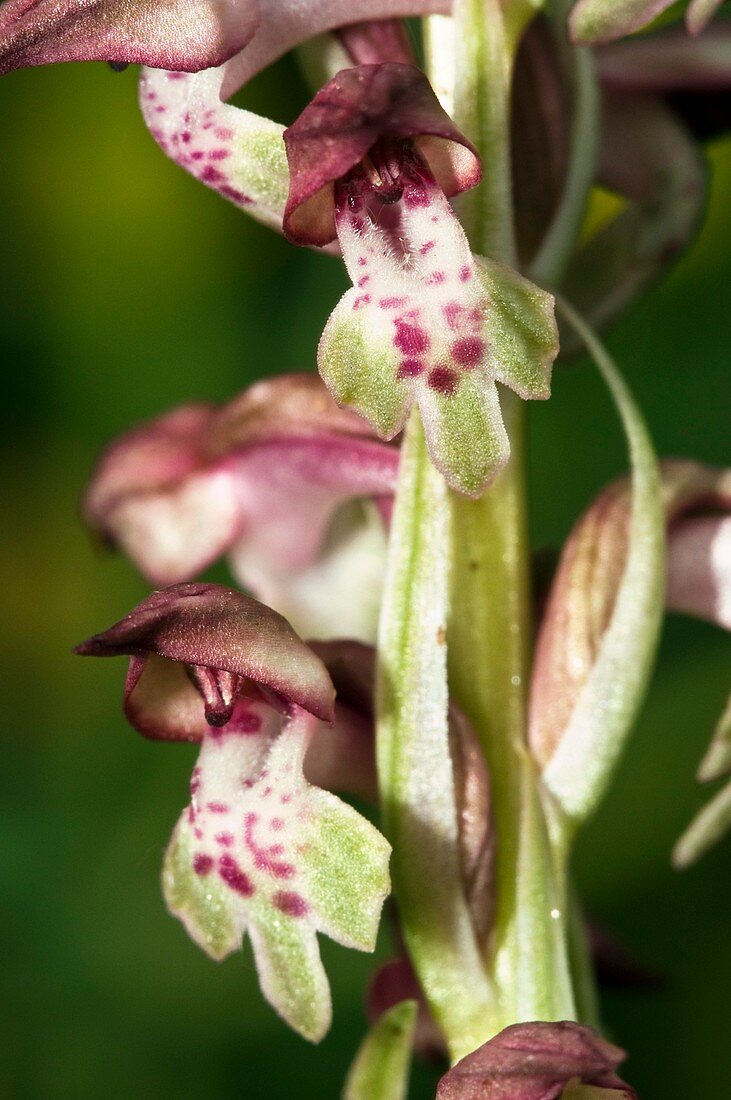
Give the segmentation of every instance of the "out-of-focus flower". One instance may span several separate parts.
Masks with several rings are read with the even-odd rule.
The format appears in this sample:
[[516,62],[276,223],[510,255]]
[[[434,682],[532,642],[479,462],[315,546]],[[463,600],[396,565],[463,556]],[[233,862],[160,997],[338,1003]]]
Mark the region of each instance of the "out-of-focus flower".
[[360,417],[336,406],[316,376],[291,374],[255,384],[223,408],[201,405],[180,408],[122,436],[105,451],[85,495],[84,512],[89,525],[126,552],[152,584],[164,585],[192,579],[220,556],[227,553],[238,581],[293,622],[308,637],[355,637],[372,641],[378,612],[386,534],[378,501],[388,510],[398,470],[398,449],[373,439]]
[[[530,698],[529,739],[533,754],[543,767],[547,766],[559,745],[579,695],[596,660],[613,610],[626,559],[630,504],[628,481],[621,480],[606,488],[577,523],[563,549],[538,637]],[[731,588],[731,518],[731,471],[714,469],[689,461],[673,460],[662,463],[662,481],[668,532],[668,576],[667,599],[668,608],[708,618],[730,628]]]
[[[0,8],[0,74],[21,67],[67,61],[104,60],[117,64],[140,62],[159,68],[196,72],[231,60],[232,76],[240,83],[303,40],[352,22],[353,6],[338,0],[185,0],[39,0],[7,0]],[[358,13],[362,19],[379,20],[450,10],[450,0],[361,0]]]
[[222,959],[239,946],[245,932],[250,936],[262,990],[272,1005],[294,1029],[315,1042],[328,1030],[331,1014],[329,987],[319,955],[317,931],[359,950],[373,950],[381,907],[390,887],[387,868],[390,847],[372,825],[333,795],[310,784],[304,774],[306,756],[323,723],[333,719],[333,685],[322,661],[300,640],[281,616],[246,596],[218,586],[188,584],[154,593],[119,623],[76,648],[81,655],[104,656],[131,655],[125,690],[125,712],[134,726],[150,738],[199,741],[202,749],[191,780],[191,801],[178,822],[165,858],[162,884],[169,909],[180,918],[193,939],[214,958]]
[[[601,651],[626,563],[630,508],[629,485],[621,480],[605,490],[578,522],[564,548],[538,636],[530,697],[529,740],[533,753],[549,778],[579,699]],[[662,481],[668,532],[666,601],[668,609],[703,618],[731,630],[731,471],[710,468],[688,461],[672,460],[662,464]],[[731,826],[731,784],[719,792],[699,814],[677,846],[673,860],[680,867],[692,862]],[[717,780],[731,774],[731,724],[728,710],[721,720],[698,774],[702,781]],[[601,738],[597,738],[596,753],[602,753]]]
[[[676,0],[579,0],[573,7],[570,19],[570,29],[573,40],[578,43],[595,43],[606,42],[632,33],[645,27],[672,5]],[[700,34],[721,4],[723,0],[690,0],[686,14],[686,24],[691,34]]]
[[559,1100],[582,1100],[586,1096],[596,1100],[637,1100],[635,1091],[616,1076],[615,1069],[627,1057],[622,1050],[604,1040],[590,1028],[570,1022],[533,1022],[510,1026],[452,1067],[440,1081],[437,1091],[437,1100]]

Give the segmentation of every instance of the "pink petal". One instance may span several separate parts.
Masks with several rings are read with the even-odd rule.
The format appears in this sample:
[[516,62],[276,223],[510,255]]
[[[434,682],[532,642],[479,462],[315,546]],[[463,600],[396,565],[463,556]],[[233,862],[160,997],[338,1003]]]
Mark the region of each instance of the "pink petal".
[[298,244],[326,245],[336,237],[333,183],[342,178],[362,160],[379,138],[416,139],[440,188],[448,197],[477,184],[482,175],[476,151],[441,107],[424,74],[412,65],[382,64],[345,69],[324,86],[284,135],[290,172],[290,189],[284,216],[284,233]]
[[447,14],[451,11],[451,0],[361,0],[356,9],[341,0],[320,0],[316,3],[303,3],[299,0],[266,0],[262,4],[262,18],[260,27],[247,47],[227,63],[222,95],[225,100],[246,83],[257,73],[297,45],[324,32],[352,23],[355,15],[357,21],[390,19],[441,12]]
[[[286,621],[275,612],[243,594],[213,584],[183,584],[155,592],[141,603],[122,621],[77,647],[76,653],[89,656],[114,656],[128,654],[136,658],[153,654],[171,661],[229,673],[267,688],[288,704],[297,704],[325,721],[332,721],[334,690],[323,664],[297,636]],[[127,695],[131,698],[140,679],[133,676],[127,686]]]
[[[540,764],[546,765],[553,755],[599,651],[605,629],[610,620],[626,557],[629,514],[628,482],[622,480],[604,490],[577,523],[563,549],[537,639],[529,706],[529,743]],[[678,608],[698,614],[728,614],[728,528],[707,514],[719,510],[731,511],[731,472],[680,460],[668,460],[661,465],[665,510],[669,527],[670,567],[673,573],[668,596]]]
[[79,60],[103,60],[120,63],[139,62],[162,68],[195,71],[221,64],[246,45],[260,26],[259,0],[95,0],[7,0],[0,8],[0,74],[20,67]]
[[333,514],[344,501],[393,493],[398,465],[398,450],[371,439],[360,417],[335,405],[316,375],[286,375],[253,386],[220,410],[195,405],[166,415],[123,436],[102,457],[85,496],[84,513],[90,526],[127,552],[151,583],[161,585],[189,580],[226,552],[234,551],[244,583],[267,598],[267,576],[311,566],[319,555]]
[[711,621],[731,631],[731,516],[690,517],[672,526],[669,536],[667,572],[667,603],[669,609]]
[[404,24],[396,20],[379,20],[346,25],[340,28],[335,34],[354,65],[368,65],[389,62],[408,64],[416,64],[409,36]]
[[441,1079],[437,1091],[437,1100],[557,1100],[568,1083],[576,1081],[601,1088],[615,1089],[628,1100],[637,1100],[636,1093],[615,1075],[614,1070],[625,1058],[624,1052],[606,1041],[590,1028],[571,1022],[546,1023],[534,1022],[511,1025],[458,1063]]
[[679,90],[698,91],[724,89],[731,86],[731,23],[720,21],[698,38],[690,39],[681,26],[673,26],[653,34],[642,36],[607,46],[597,52],[597,62],[600,79],[604,85],[619,90],[669,92]]

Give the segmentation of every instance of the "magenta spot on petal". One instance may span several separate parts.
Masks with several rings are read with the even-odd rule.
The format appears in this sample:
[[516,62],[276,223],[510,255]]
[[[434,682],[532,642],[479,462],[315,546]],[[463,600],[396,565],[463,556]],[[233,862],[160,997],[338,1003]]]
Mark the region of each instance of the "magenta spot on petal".
[[219,874],[223,881],[232,889],[236,892],[244,896],[251,896],[254,892],[254,888],[249,878],[230,854],[226,853],[219,858],[218,866]]
[[223,148],[217,148],[210,151],[208,155],[209,160],[216,161],[221,161],[227,159],[230,155],[230,150]]
[[302,917],[306,915],[309,907],[305,899],[299,894],[289,891],[278,891],[272,899],[274,904],[279,910],[287,915],[294,917]]
[[425,208],[431,205],[431,199],[426,189],[422,186],[412,184],[405,189],[403,193],[403,199],[404,203],[407,208]]
[[281,855],[284,851],[284,845],[280,843],[273,845],[269,846],[268,850],[269,854],[273,856],[277,856]]
[[357,286],[361,288],[365,286],[370,280],[370,275],[365,275],[358,279]]
[[187,821],[191,824],[195,821],[196,815],[194,808],[191,806],[189,806],[187,812]]
[[433,240],[429,240],[420,247],[419,252],[422,255],[427,255],[434,247],[436,242]]
[[464,310],[464,307],[458,302],[449,302],[443,309],[444,316],[450,328],[455,329]]
[[214,862],[211,856],[201,853],[196,853],[193,862],[193,866],[195,873],[202,876],[208,874],[212,870]]
[[427,277],[426,282],[427,285],[440,285],[444,283],[446,277],[444,271],[438,270],[433,272]]
[[404,305],[406,301],[406,299],[402,297],[384,297],[379,300],[378,304],[380,309],[387,309],[398,308]]
[[482,360],[485,349],[484,341],[479,337],[464,337],[454,341],[451,346],[451,353],[454,360],[461,366],[467,369],[472,369],[479,365]]
[[445,366],[438,366],[431,371],[428,377],[428,385],[434,390],[445,396],[452,396],[458,387],[458,377],[454,371]]
[[398,368],[396,377],[400,380],[407,378],[415,377],[424,372],[424,363],[417,359],[408,359],[402,361]]
[[214,131],[216,138],[222,141],[229,141],[235,136],[232,129],[225,127],[217,127]]
[[206,165],[202,170],[200,178],[204,181],[210,183],[218,183],[223,182],[226,178],[223,173],[211,165]]
[[261,793],[261,797],[266,797],[270,796],[272,792],[272,788],[271,786],[267,786],[267,787],[263,789]]
[[365,256],[359,256],[358,259],[358,264],[361,266],[365,266],[367,263],[367,257]]
[[253,201],[242,192],[230,186],[226,185],[220,187],[219,190],[220,194],[233,201],[243,205],[251,205]]
[[283,879],[291,878],[295,872],[295,868],[290,864],[273,858],[277,853],[258,844],[254,836],[254,829],[257,819],[257,815],[253,813],[247,813],[245,820],[245,844],[252,854],[255,866],[259,869],[271,875],[276,878]]
[[371,295],[367,294],[363,294],[356,297],[353,303],[353,309],[358,310],[369,304],[371,301]]
[[465,265],[460,268],[459,274],[459,278],[461,282],[465,282],[469,281],[472,276],[472,271],[469,265]]
[[201,771],[199,766],[196,766],[192,773],[190,783],[190,792],[192,797],[196,794],[200,787],[201,780],[200,779]]
[[216,842],[225,847],[230,847],[234,842],[234,836],[229,832],[220,832],[215,837]]
[[416,356],[428,350],[431,341],[427,332],[419,326],[405,322],[399,318],[394,321],[396,332],[393,342],[396,347],[408,357]]
[[440,220],[438,215],[433,215],[431,219],[432,223],[437,224]]
[[164,105],[160,104],[155,107],[155,111],[160,114],[164,113],[167,111],[167,107]]
[[226,803],[212,801],[207,803],[207,807],[210,812],[217,814],[227,813],[229,811],[229,807]]
[[178,80],[185,79],[187,75],[186,73],[169,71],[166,75],[168,80]]
[[284,819],[276,817],[271,820],[270,825],[271,829],[275,831],[280,831],[284,826]]
[[184,144],[188,144],[190,141],[192,136],[190,131],[186,130],[180,134],[180,139]]
[[281,796],[280,801],[283,804],[287,804],[291,802],[292,796],[291,794],[285,794]]
[[204,152],[201,150],[194,150],[190,155],[191,159],[195,161],[201,160],[204,156]]

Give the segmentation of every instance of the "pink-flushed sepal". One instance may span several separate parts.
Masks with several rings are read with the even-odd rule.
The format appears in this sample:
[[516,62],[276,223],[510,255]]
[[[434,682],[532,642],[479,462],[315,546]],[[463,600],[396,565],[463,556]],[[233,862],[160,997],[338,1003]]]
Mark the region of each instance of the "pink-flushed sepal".
[[624,1051],[603,1039],[591,1028],[571,1022],[530,1022],[510,1026],[453,1066],[441,1080],[437,1090],[437,1100],[558,1100],[559,1096],[565,1100],[637,1100],[637,1093],[616,1075],[616,1070],[626,1056]]
[[284,233],[297,244],[325,246],[339,236],[336,184],[372,154],[368,170],[375,197],[384,196],[383,202],[394,203],[400,195],[399,174],[404,149],[414,145],[441,190],[449,197],[478,184],[482,174],[477,151],[444,111],[425,75],[412,64],[382,63],[344,69],[324,85],[284,135],[290,174],[290,186],[284,218]]
[[263,995],[288,1024],[311,1042],[320,1040],[328,1029],[331,1017],[330,991],[316,942],[319,931],[346,946],[367,951],[373,950],[382,904],[390,889],[388,871],[389,845],[374,827],[338,798],[307,783],[303,773],[304,759],[316,722],[298,707],[280,731],[274,712],[257,704],[241,704],[230,725],[206,735],[191,783],[191,802],[178,822],[164,861],[163,886],[168,907],[183,923],[193,939],[213,957],[220,960],[239,947],[245,932],[250,938]]
[[[544,768],[549,764],[567,728],[576,703],[596,660],[615,606],[615,600],[625,568],[631,507],[629,483],[623,479],[604,490],[576,525],[564,547],[538,635],[529,706],[529,740],[533,753]],[[666,460],[661,467],[663,498],[667,528],[667,607],[731,626],[726,620],[731,604],[731,544],[728,513],[731,508],[731,472],[681,460]]]
[[78,646],[75,652],[83,656],[131,656],[125,691],[125,710],[132,724],[146,736],[170,740],[201,740],[211,726],[220,727],[230,721],[240,697],[263,698],[278,708],[300,707],[328,723],[333,717],[334,689],[322,661],[301,641],[283,617],[247,595],[213,584],[180,584],[153,593],[117,624]]
[[223,92],[225,99],[272,62],[297,46],[326,32],[345,27],[357,21],[377,21],[440,13],[451,13],[452,0],[361,0],[356,8],[343,0],[319,0],[315,3],[301,0],[267,0],[261,6],[261,21],[256,34],[248,46],[227,63]]
[[22,67],[69,61],[104,60],[115,63],[143,63],[158,67],[194,71],[221,64],[252,40],[261,20],[259,0],[105,0],[9,0],[0,7],[0,74]]
[[[578,0],[571,13],[569,23],[572,40],[576,43],[599,43],[611,41],[642,29],[670,7],[675,0]],[[721,5],[722,0],[690,0],[686,10],[686,25],[691,34],[698,34],[702,31]]]
[[336,187],[338,236],[352,285],[327,322],[318,350],[319,371],[337,402],[357,410],[383,438],[390,439],[400,432],[414,402],[419,406],[432,459],[453,489],[477,496],[506,463],[509,449],[495,382],[504,382],[525,398],[545,398],[549,396],[551,367],[558,347],[552,297],[505,267],[472,255],[463,230],[424,160],[413,148],[401,153],[399,202],[385,205],[373,201],[364,173],[353,173]]
[[727,21],[719,21],[697,38],[690,40],[681,25],[672,25],[652,34],[642,35],[606,46],[596,52],[597,71],[603,87],[612,91],[653,92],[662,95],[674,92],[688,91],[699,95],[706,92],[710,96],[728,88],[731,83],[731,24]]
[[224,72],[223,68],[210,68],[194,74],[148,67],[142,71],[139,91],[142,114],[151,134],[164,153],[196,178],[264,224],[281,231],[289,180],[283,138],[284,126],[222,101],[221,88]]
[[127,553],[152,584],[169,584],[192,578],[223,554],[228,554],[239,582],[291,620],[300,632],[311,637],[350,636],[372,641],[377,617],[385,541],[384,524],[376,505],[392,496],[398,469],[399,451],[374,439],[359,416],[337,407],[316,375],[286,375],[252,386],[224,407],[188,406],[123,435],[104,453],[87,490],[83,508],[89,525]]

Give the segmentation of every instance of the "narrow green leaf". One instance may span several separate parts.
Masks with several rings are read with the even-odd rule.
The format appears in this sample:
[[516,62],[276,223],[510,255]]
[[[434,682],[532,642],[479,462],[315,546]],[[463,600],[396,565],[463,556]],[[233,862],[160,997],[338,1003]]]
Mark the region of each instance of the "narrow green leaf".
[[343,1100],[405,1100],[407,1091],[411,1049],[417,1014],[417,1002],[410,1000],[400,1003],[389,1010],[378,1020],[364,1040],[356,1055],[348,1075],[343,1094]]
[[568,304],[559,299],[560,310],[588,348],[614,399],[628,440],[631,465],[631,514],[627,557],[614,608],[591,671],[582,688],[564,732],[543,773],[543,780],[567,816],[576,824],[588,816],[603,795],[628,736],[644,694],[655,653],[663,609],[665,523],[658,466],[644,420],[618,370],[601,343]]

